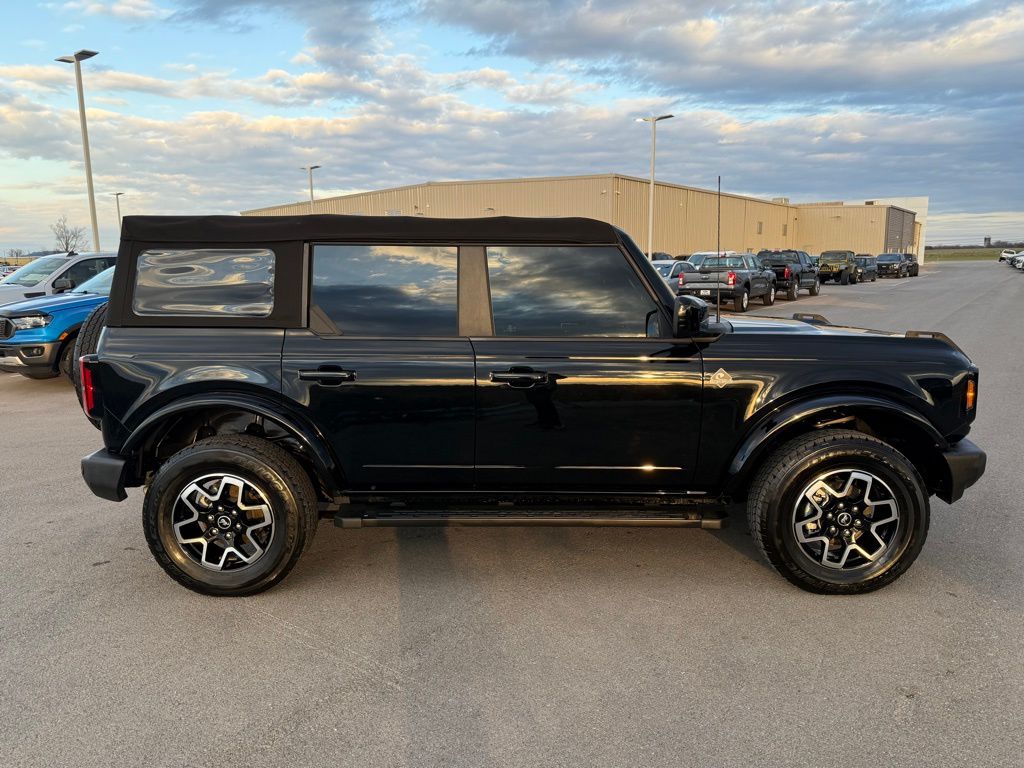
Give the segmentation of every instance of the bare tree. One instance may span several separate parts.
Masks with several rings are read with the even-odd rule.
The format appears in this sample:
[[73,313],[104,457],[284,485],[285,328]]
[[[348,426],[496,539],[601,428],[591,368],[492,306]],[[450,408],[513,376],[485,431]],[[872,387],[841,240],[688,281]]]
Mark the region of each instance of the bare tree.
[[56,250],[66,252],[75,251],[85,244],[85,227],[73,227],[68,224],[66,215],[63,215],[50,227],[56,239]]
[[8,259],[19,259],[25,256],[25,252],[24,249],[18,248],[8,248],[6,254]]

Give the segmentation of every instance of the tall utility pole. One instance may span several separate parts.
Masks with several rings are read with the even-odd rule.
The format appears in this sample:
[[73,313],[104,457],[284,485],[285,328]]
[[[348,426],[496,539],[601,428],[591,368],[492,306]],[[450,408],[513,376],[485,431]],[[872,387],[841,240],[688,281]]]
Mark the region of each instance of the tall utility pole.
[[71,55],[59,57],[56,61],[64,63],[73,63],[75,70],[76,82],[83,150],[93,243],[94,251],[100,251],[100,244],[92,172],[85,107],[81,67],[81,62],[97,55],[97,52],[88,50],[80,50]]
[[654,207],[655,193],[655,172],[656,150],[656,127],[658,122],[675,117],[671,113],[666,115],[637,118],[636,122],[649,122],[651,126],[651,148],[650,171],[647,251],[648,258],[653,258]]
[[122,223],[122,218],[120,208],[119,197],[126,193],[120,192],[111,193],[115,198],[116,205],[117,209],[118,225],[120,231]]
[[313,171],[321,167],[320,165],[310,165],[310,166],[301,167],[308,172],[309,196],[309,209],[310,214],[314,214],[314,202],[313,179]]

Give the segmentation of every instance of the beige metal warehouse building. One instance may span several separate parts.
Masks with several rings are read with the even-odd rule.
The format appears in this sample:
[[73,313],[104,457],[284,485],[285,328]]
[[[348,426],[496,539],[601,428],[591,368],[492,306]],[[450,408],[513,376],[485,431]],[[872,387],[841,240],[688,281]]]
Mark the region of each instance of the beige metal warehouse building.
[[[489,180],[433,182],[316,200],[311,208],[316,213],[447,217],[516,216],[583,216],[603,220],[622,228],[646,251],[649,181],[619,174],[596,175]],[[763,248],[796,248],[815,254],[831,249],[845,249],[874,254],[890,251],[911,251],[923,256],[923,243],[916,241],[915,211],[880,202],[860,204],[830,203],[791,204],[785,197],[770,201],[722,192],[721,199],[721,243],[722,249],[755,252]],[[653,250],[677,255],[716,249],[718,197],[714,191],[660,182],[656,184]],[[309,201],[244,211],[244,215],[306,214],[311,210]]]

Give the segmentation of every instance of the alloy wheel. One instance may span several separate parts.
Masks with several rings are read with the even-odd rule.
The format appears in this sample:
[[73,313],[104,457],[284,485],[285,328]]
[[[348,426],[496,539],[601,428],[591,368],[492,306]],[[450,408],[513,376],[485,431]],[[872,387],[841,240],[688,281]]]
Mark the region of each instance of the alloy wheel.
[[275,535],[274,515],[265,493],[254,483],[234,475],[226,474],[209,474],[201,477],[187,484],[179,494],[172,510],[172,526],[175,539],[184,554],[192,561],[204,568],[216,571],[237,571],[250,567],[265,554]]
[[879,477],[860,469],[838,469],[819,474],[798,495],[793,512],[794,532],[801,552],[815,563],[828,568],[845,571],[868,568],[881,562],[894,547],[900,532],[901,518],[898,504],[891,488]]

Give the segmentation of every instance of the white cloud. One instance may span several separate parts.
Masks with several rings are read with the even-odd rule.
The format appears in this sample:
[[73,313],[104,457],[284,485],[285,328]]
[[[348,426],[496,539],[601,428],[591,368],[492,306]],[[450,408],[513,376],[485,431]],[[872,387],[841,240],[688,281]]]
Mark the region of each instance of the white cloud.
[[64,9],[72,11],[80,11],[90,15],[105,15],[128,21],[146,21],[164,18],[170,15],[170,11],[159,6],[151,0],[116,0],[105,2],[101,2],[97,0],[71,0],[63,5]]

